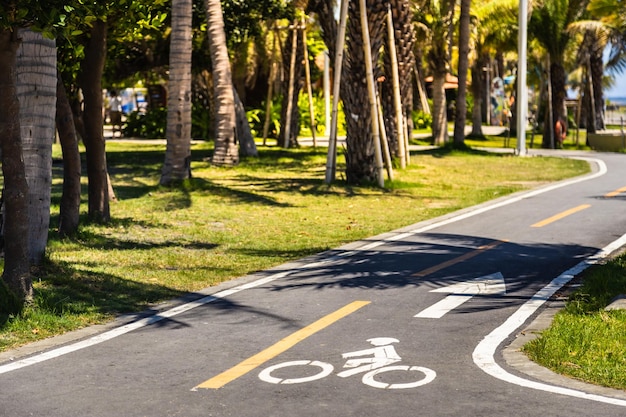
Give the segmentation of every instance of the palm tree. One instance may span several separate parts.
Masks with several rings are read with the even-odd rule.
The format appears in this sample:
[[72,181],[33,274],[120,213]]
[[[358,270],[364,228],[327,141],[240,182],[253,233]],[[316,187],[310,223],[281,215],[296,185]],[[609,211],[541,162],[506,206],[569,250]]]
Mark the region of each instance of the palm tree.
[[[414,49],[416,40],[415,33],[412,23],[412,12],[410,0],[391,0],[390,5],[393,17],[393,23],[394,37],[396,46],[400,87],[404,120],[409,120],[413,109],[413,74],[415,63]],[[381,98],[383,105],[385,117],[385,126],[392,153],[398,157],[400,139],[397,134],[397,130],[394,103],[394,96],[390,75],[385,82],[381,83]],[[392,74],[391,61],[389,53],[384,53],[384,74]],[[386,38],[385,51],[392,49],[387,45],[390,39]]]
[[462,0],[461,4],[459,26],[459,38],[458,42],[459,46],[458,75],[458,88],[456,109],[454,131],[454,145],[461,148],[464,144],[465,133],[466,109],[467,74],[469,65],[470,22],[470,10],[471,0]]
[[432,125],[433,141],[435,145],[442,145],[448,141],[447,116],[447,104],[445,92],[445,86],[446,77],[450,70],[451,40],[453,29],[454,5],[456,1],[446,0],[434,0],[426,1],[422,0],[417,6],[416,19],[420,30],[425,36],[426,44],[431,45],[426,54],[426,59],[429,71],[433,77],[432,88],[433,105],[432,114]]
[[[340,93],[343,103],[346,116],[346,178],[349,183],[357,184],[367,182],[373,182],[378,179],[373,138],[371,130],[371,115],[368,99],[368,93],[365,75],[365,69],[363,41],[360,22],[359,2],[353,1],[349,3],[344,62],[342,69]],[[385,32],[386,2],[379,0],[369,0],[367,6],[368,24],[370,31],[372,58],[375,70],[375,76],[379,76],[383,73],[377,65],[380,51],[384,42]],[[317,13],[322,27],[322,36],[329,51],[330,58],[334,61],[336,53],[335,49],[337,28],[333,13],[333,0],[310,0],[308,9]]]
[[55,127],[57,72],[57,56],[55,40],[45,39],[42,33],[23,28],[18,34],[22,40],[17,59],[17,92],[20,103],[20,121],[24,160],[28,184],[29,216],[29,257],[31,264],[36,265],[42,263],[48,238],[52,176],[52,143],[55,136]]
[[192,0],[172,0],[170,51],[168,92],[167,103],[167,126],[166,133],[167,145],[160,183],[164,185],[168,185],[175,181],[185,180],[191,176],[190,159],[191,155],[191,78],[192,32]]
[[4,282],[12,293],[17,297],[17,306],[32,299],[33,292],[28,253],[28,224],[29,220],[28,205],[28,186],[22,154],[22,144],[20,131],[19,112],[20,108],[16,90],[16,72],[17,52],[20,42],[17,35],[17,30],[0,28],[0,75],[0,109],[0,141],[2,165],[2,171],[4,179],[3,202],[4,206],[3,231],[3,240],[12,244],[4,246],[5,256],[4,270],[2,276]]
[[473,36],[473,63],[471,67],[472,80],[471,87],[474,99],[474,106],[472,110],[472,131],[470,136],[479,137],[483,136],[481,125],[484,113],[485,119],[490,105],[488,88],[486,88],[490,78],[492,57],[502,51],[516,51],[518,1],[514,0],[492,0],[487,2],[480,2],[474,6],[472,15],[476,20]]
[[235,102],[233,90],[231,70],[225,36],[223,14],[220,0],[206,0],[205,4],[206,10],[208,27],[207,31],[210,47],[215,96],[215,126],[216,130],[215,141],[215,148],[212,160],[212,164],[229,166],[237,164],[239,160],[236,133]]
[[529,24],[529,34],[535,37],[546,50],[548,54],[550,87],[551,96],[550,105],[545,108],[547,112],[542,145],[545,148],[552,148],[557,145],[553,135],[554,124],[558,120],[567,120],[567,115],[565,109],[566,87],[566,75],[564,65],[564,60],[566,48],[571,38],[568,26],[582,17],[589,0],[545,0],[535,6]]

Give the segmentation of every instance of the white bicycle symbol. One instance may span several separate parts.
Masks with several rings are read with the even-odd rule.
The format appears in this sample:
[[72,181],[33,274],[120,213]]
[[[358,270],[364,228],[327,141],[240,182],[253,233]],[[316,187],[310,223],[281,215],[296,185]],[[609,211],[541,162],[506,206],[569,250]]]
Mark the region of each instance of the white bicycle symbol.
[[[404,389],[418,387],[432,382],[436,377],[436,372],[428,368],[419,366],[401,365],[390,365],[402,361],[391,344],[400,342],[396,339],[387,337],[380,337],[367,340],[376,347],[342,354],[342,358],[348,359],[343,368],[351,368],[338,373],[337,376],[344,378],[363,372],[362,383],[375,388],[388,389]],[[259,378],[266,382],[276,384],[290,384],[305,383],[324,378],[334,372],[334,366],[329,363],[313,360],[298,360],[285,362],[268,367],[259,373]],[[279,378],[271,374],[279,369],[297,366],[311,366],[320,368],[319,372],[309,376],[294,378]],[[401,371],[416,372],[422,375],[420,379],[404,383],[388,383],[377,380],[375,376],[392,371]],[[364,357],[370,355],[372,357]]]

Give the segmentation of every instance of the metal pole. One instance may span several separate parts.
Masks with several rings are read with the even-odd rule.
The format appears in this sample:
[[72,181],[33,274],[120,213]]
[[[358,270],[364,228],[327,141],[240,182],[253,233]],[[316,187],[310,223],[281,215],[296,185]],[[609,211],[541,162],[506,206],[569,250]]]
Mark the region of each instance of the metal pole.
[[527,74],[527,36],[528,14],[528,0],[520,0],[519,5],[519,12],[518,51],[517,84],[517,95],[516,99],[517,107],[517,154],[522,155],[526,153],[526,146],[525,142],[526,134],[527,112],[528,101],[526,72]]

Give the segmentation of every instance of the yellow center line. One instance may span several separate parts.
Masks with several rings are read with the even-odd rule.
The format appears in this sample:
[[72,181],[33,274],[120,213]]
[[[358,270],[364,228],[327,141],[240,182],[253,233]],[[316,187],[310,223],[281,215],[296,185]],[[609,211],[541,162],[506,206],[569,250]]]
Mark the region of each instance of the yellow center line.
[[415,273],[411,275],[417,277],[422,277],[433,273],[474,257],[486,251],[487,250],[492,249],[503,243],[507,241],[495,241],[489,244],[484,245],[473,251],[465,254],[458,257],[434,266]]
[[578,206],[568,210],[564,211],[546,219],[531,225],[531,227],[535,228],[539,228],[547,225],[564,218],[575,213],[586,209],[592,206],[588,204],[584,204],[579,206]]
[[622,193],[626,192],[626,186],[621,188],[620,188],[612,192],[605,194],[604,198],[605,197],[609,198],[610,197],[614,197]]
[[243,361],[237,365],[206,381],[193,388],[217,389],[255,369],[276,356],[284,352],[308,337],[361,308],[370,303],[370,301],[355,301],[303,328],[290,335],[271,346]]

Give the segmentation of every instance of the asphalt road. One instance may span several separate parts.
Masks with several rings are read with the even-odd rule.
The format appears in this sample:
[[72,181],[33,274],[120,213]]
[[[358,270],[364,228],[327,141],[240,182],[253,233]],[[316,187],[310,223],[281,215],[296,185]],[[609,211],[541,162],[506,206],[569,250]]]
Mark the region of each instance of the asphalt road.
[[626,393],[585,386],[543,374],[508,347],[551,302],[553,294],[590,263],[626,244],[626,154],[576,153],[590,159],[594,170],[590,175],[519,194],[359,242],[218,286],[142,318],[127,319],[125,324],[25,357],[0,356],[0,416],[445,416],[626,416]]

